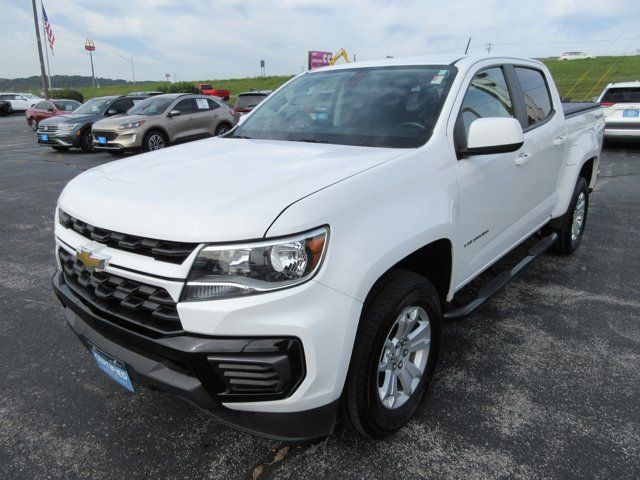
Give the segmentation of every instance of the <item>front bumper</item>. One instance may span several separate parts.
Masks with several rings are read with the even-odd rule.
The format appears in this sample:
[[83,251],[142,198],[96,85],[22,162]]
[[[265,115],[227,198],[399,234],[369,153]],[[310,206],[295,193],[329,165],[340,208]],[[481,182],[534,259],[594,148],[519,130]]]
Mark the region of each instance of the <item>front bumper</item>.
[[[142,148],[142,141],[143,137],[142,133],[135,130],[128,130],[126,131],[108,131],[92,132],[93,138],[93,146],[98,150],[109,150],[122,152],[132,150],[137,150]],[[98,137],[104,136],[107,141],[104,143],[99,143]]]
[[[63,132],[58,132],[50,133],[37,131],[37,140],[39,145],[44,146],[58,146],[71,148],[72,147],[79,147],[79,138],[75,131]],[[47,135],[47,140],[42,140],[41,134]]]
[[[124,362],[134,384],[152,387],[177,395],[210,413],[223,423],[237,428],[271,438],[289,441],[303,441],[327,435],[333,430],[337,408],[337,399],[325,405],[301,411],[250,411],[231,408],[233,397],[221,392],[225,390],[212,365],[216,362],[231,362],[266,354],[260,350],[273,345],[270,338],[213,337],[187,333],[172,337],[150,338],[122,328],[100,317],[79,299],[71,288],[65,284],[62,274],[58,270],[53,278],[54,290],[64,307],[67,323],[88,349],[92,345]],[[250,402],[256,405],[274,402]],[[299,387],[299,382],[292,387]]]

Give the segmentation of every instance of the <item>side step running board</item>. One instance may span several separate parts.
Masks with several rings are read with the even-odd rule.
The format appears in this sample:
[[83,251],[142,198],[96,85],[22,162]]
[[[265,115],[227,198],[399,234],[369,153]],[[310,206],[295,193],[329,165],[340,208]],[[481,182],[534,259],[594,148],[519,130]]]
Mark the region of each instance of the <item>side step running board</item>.
[[548,250],[554,244],[557,239],[557,233],[553,233],[541,239],[534,245],[529,250],[526,256],[517,264],[509,270],[503,271],[482,287],[477,293],[476,298],[467,304],[457,308],[447,311],[444,315],[444,319],[455,319],[467,316],[498,292],[512,279],[518,275],[524,268],[536,258]]

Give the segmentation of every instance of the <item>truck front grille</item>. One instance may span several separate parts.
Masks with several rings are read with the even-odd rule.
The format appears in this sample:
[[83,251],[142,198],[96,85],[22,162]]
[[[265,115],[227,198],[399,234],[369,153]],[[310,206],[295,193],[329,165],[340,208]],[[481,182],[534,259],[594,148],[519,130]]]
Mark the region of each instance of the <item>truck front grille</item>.
[[191,254],[198,244],[176,242],[152,239],[135,236],[104,229],[88,224],[72,216],[59,209],[59,223],[66,228],[72,229],[81,235],[87,238],[117,249],[125,250],[138,254],[152,257],[156,260],[178,264],[183,263],[187,257]]
[[106,272],[90,271],[71,253],[60,247],[58,253],[62,269],[64,281],[85,304],[101,316],[114,323],[129,330],[155,338],[168,335],[182,333],[182,328],[177,310],[176,303],[165,289],[117,276]]

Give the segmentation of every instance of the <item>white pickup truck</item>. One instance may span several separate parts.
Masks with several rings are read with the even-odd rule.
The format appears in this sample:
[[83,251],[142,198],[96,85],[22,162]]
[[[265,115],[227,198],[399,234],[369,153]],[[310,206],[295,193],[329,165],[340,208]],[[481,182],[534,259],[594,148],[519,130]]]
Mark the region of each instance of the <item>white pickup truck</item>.
[[[302,73],[277,90],[227,135],[104,164],[79,175],[66,186],[59,199],[55,223],[57,271],[52,280],[68,323],[104,371],[129,391],[144,385],[176,394],[216,416],[221,422],[272,438],[302,441],[331,433],[337,418],[364,436],[379,437],[395,432],[411,419],[425,395],[437,361],[442,320],[467,315],[548,247],[565,255],[577,250],[584,230],[591,191],[596,181],[604,127],[603,114],[598,104],[563,105],[545,65],[529,59],[477,56],[398,59],[335,66]],[[469,284],[492,265],[524,242],[536,242],[517,264],[469,291]]]

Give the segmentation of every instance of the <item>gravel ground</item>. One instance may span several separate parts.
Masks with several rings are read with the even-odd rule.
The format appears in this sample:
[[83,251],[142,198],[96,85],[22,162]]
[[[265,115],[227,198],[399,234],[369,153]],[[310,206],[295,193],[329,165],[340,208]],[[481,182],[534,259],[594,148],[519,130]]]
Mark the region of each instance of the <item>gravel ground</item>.
[[145,478],[275,479],[322,478],[574,478],[640,478],[640,149],[624,146],[604,151],[597,188],[592,197],[588,224],[581,248],[573,257],[543,256],[472,317],[444,324],[441,357],[426,403],[408,427],[384,441],[363,441],[338,427],[334,435],[313,444],[294,447],[227,429],[186,403],[161,393],[141,390],[133,396],[104,376],[64,322],[61,309],[49,284],[54,270],[52,220],[55,201],[66,182],[82,171],[114,159],[106,154],[59,153],[38,146],[22,115],[0,118],[0,366],[0,478]]

